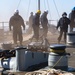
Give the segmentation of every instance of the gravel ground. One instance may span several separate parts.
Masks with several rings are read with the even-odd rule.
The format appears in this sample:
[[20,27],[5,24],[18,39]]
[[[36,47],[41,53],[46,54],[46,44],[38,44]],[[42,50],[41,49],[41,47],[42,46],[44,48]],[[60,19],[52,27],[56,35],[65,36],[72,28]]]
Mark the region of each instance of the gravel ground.
[[[71,54],[70,55],[68,58],[68,66],[75,69],[75,48],[66,48],[66,52]],[[57,40],[58,34],[52,35],[54,34],[48,34],[48,40],[50,44],[57,43]],[[25,41],[23,43],[24,46],[28,44],[29,43],[31,42],[27,39],[29,39],[31,35],[29,36],[30,35],[26,36],[28,35],[23,36],[27,38],[25,39],[24,37]],[[14,74],[16,75],[25,75],[26,72],[20,72],[18,73],[18,72]],[[75,70],[74,72],[70,72],[73,73],[75,75]],[[60,43],[63,43],[63,39],[62,42]],[[1,74],[0,73],[0,75],[1,75]]]

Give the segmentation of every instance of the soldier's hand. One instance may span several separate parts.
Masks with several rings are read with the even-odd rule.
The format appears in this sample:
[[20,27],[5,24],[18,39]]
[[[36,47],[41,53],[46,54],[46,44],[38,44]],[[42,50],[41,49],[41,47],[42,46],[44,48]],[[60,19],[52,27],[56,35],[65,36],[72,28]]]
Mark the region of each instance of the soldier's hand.
[[25,28],[22,29],[25,30]]

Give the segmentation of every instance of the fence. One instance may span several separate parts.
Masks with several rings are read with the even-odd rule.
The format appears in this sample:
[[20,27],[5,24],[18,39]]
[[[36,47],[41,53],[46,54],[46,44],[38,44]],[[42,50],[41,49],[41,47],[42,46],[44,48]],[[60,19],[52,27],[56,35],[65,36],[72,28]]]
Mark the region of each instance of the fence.
[[[3,42],[8,41],[10,38],[12,41],[12,32],[9,31],[9,22],[0,22],[0,43]],[[49,25],[52,24],[52,25],[56,25],[57,21],[58,20],[49,20]],[[26,30],[28,28],[27,24],[26,26]],[[26,31],[23,31],[24,34]],[[26,24],[26,23],[25,22],[25,24]]]
[[[0,29],[3,29],[5,31],[3,32],[9,31],[9,22],[0,22]],[[50,25],[51,24],[56,25],[58,20],[50,20],[48,21]],[[26,22],[26,21],[25,20],[25,22]]]

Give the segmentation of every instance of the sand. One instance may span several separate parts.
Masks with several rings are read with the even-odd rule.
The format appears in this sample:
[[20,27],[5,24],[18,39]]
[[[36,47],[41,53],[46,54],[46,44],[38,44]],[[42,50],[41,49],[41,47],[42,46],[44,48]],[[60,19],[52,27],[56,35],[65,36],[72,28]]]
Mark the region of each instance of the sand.
[[[66,48],[66,52],[71,54],[72,55],[68,57],[68,66],[74,68],[75,68],[75,48]],[[57,44],[59,42],[57,40],[59,33],[54,33],[49,31],[48,34],[47,38],[50,44]],[[7,32],[4,36],[4,38],[0,39],[1,44],[2,43],[5,42],[9,42],[10,44],[10,41],[13,45],[12,33],[10,31],[7,36]],[[24,32],[23,37],[23,46],[27,46],[31,41],[29,39],[34,35],[32,34],[25,34]],[[26,74],[22,72],[19,74],[15,74],[18,75],[24,75]],[[64,44],[63,39],[62,37],[61,43]],[[71,72],[71,73],[75,74],[75,72]],[[3,36],[2,35],[2,37],[3,37]],[[3,39],[3,40],[2,41],[2,39]]]

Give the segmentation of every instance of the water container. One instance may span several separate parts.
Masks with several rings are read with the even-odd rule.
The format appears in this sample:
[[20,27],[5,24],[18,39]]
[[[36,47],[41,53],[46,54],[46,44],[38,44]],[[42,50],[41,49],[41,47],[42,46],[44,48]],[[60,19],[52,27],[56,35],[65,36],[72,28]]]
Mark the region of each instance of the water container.
[[[16,70],[21,71],[26,71],[31,69],[29,68],[33,68],[34,65],[38,65],[43,64],[43,66],[46,64],[48,64],[48,53],[43,52],[45,53],[37,51],[32,51],[28,50],[27,52],[27,49],[22,49],[20,50],[16,50]],[[36,66],[35,67],[36,69]]]
[[54,68],[63,70],[67,70],[68,68],[68,56],[67,58],[65,50],[66,46],[61,44],[54,44],[50,46],[50,52],[48,58],[48,65],[50,68]]
[[75,32],[71,32],[67,34],[67,44],[70,45],[75,45]]
[[[25,66],[25,50],[23,49],[21,50],[16,50],[16,69],[19,71],[24,71],[26,69]],[[27,53],[26,52],[26,54],[27,54]]]

